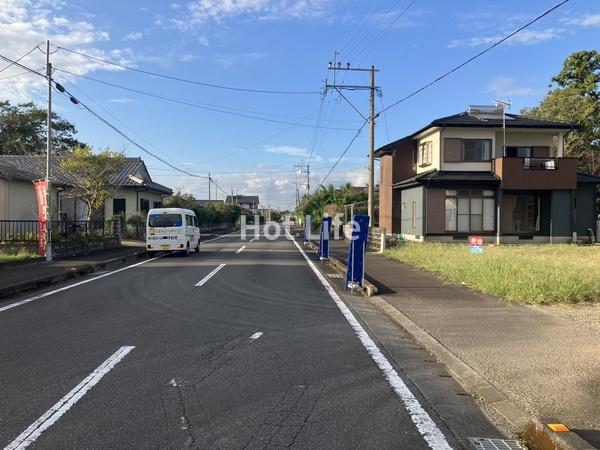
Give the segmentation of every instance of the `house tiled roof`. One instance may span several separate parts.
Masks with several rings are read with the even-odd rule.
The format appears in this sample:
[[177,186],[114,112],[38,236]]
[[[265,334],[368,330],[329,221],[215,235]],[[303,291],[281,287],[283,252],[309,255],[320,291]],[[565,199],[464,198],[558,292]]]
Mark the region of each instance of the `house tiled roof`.
[[499,182],[501,180],[496,175],[490,172],[449,171],[438,171],[437,168],[429,171],[422,173],[401,181],[393,185],[394,188],[401,188],[428,183],[450,183],[454,182],[469,183],[485,183],[494,184]]
[[[0,155],[0,176],[4,173],[6,178],[30,181],[44,179],[46,171],[46,156],[28,156]],[[140,158],[127,158],[120,171],[110,179],[112,184],[119,187],[129,188],[142,187],[154,191],[170,195],[172,191],[171,189],[158,183],[153,182],[142,159]],[[52,183],[64,186],[69,186],[72,182],[71,177],[60,169],[59,164],[59,159],[55,157],[51,159],[51,179]],[[141,184],[135,181],[135,177],[141,181]]]
[[[502,117],[486,118],[479,117],[468,112],[463,112],[458,114],[436,119],[426,126],[411,134],[381,147],[375,151],[375,156],[380,157],[384,155],[392,153],[400,143],[414,139],[416,136],[430,128],[443,127],[468,127],[491,128],[502,128],[503,124]],[[540,119],[514,114],[506,113],[506,128],[539,129],[545,129],[568,130],[581,128],[580,126],[572,122],[568,122]]]

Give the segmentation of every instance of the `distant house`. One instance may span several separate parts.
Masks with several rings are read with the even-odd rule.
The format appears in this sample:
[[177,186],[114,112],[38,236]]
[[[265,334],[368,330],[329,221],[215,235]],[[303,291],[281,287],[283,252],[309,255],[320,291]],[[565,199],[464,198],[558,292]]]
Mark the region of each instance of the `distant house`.
[[222,200],[209,200],[202,199],[198,200],[195,200],[196,206],[200,208],[206,206],[210,204],[222,204],[225,202]]
[[[45,179],[46,161],[45,156],[22,156],[0,155],[0,220],[37,220],[37,202],[32,181]],[[116,214],[124,214],[127,218],[137,212],[147,212],[150,208],[162,206],[163,198],[173,193],[171,189],[152,181],[150,174],[141,158],[126,158],[126,162],[118,173],[111,178],[111,182],[117,189],[112,198],[107,201],[103,210],[96,213],[97,218],[106,218]],[[51,213],[54,218],[62,217],[71,220],[86,220],[87,208],[80,199],[66,197],[65,192],[70,186],[69,178],[59,168],[58,159],[51,159]]]
[[578,126],[573,123],[534,119],[514,114],[504,114],[501,108],[472,106],[468,111],[436,120],[403,138],[379,148],[374,154],[380,161],[381,172],[379,206],[379,224],[388,234],[397,233],[412,240],[465,241],[469,235],[482,235],[489,242],[515,243],[524,242],[564,242],[587,237],[589,229],[595,230],[596,216],[596,187],[600,182],[600,177],[577,173],[577,158],[564,157],[564,136]]
[[233,196],[227,196],[225,203],[229,203],[236,204],[243,208],[251,211],[256,215],[259,211],[259,197],[250,195],[235,195]]

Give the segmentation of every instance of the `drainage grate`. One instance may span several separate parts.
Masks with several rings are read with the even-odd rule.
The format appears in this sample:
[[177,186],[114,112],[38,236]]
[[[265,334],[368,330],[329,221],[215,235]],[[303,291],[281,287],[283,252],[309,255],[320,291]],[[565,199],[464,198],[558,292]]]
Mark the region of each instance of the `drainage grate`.
[[482,438],[472,437],[468,439],[476,450],[525,450],[517,441],[513,440],[494,439],[486,438]]

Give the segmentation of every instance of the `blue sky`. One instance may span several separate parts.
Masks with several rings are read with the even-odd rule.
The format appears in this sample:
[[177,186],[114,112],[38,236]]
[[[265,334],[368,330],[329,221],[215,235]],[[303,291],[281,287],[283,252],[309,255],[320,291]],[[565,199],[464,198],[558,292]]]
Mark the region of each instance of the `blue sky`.
[[[377,110],[390,104],[459,63],[548,8],[559,0],[504,1],[362,0],[199,0],[163,1],[3,0],[0,4],[0,53],[16,59],[49,37],[53,44],[146,70],[216,84],[252,89],[284,91],[320,91],[328,74],[327,65],[338,49],[340,61],[364,68],[374,64],[379,70],[376,81],[384,96],[377,99]],[[313,149],[311,186],[315,188],[353,136],[363,119],[336,94],[284,95],[248,93],[197,86],[118,69],[59,49],[51,58],[56,68],[120,85],[246,115],[306,125],[302,127],[229,115],[169,102],[113,88],[57,71],[54,77],[90,107],[146,147],[179,168],[203,176],[209,171],[226,191],[260,195],[262,203],[285,209],[294,205],[296,183],[304,183],[292,166],[306,160]],[[465,110],[469,104],[488,104],[498,97],[512,99],[512,113],[538,102],[547,89],[550,78],[560,70],[564,58],[574,51],[597,48],[600,37],[600,4],[592,0],[571,0],[552,14],[447,79],[382,115],[377,122],[376,143],[377,147],[412,132],[433,119]],[[97,148],[124,149],[128,156],[143,156],[155,181],[207,198],[207,180],[180,174],[139,150],[83,110],[56,95],[54,109],[77,125],[80,138]],[[367,178],[368,131],[366,127],[328,180],[336,184],[348,181],[363,186]],[[10,68],[0,74],[1,95],[14,101],[44,101],[43,81],[32,75],[15,76],[23,70]],[[346,92],[347,97],[366,115],[368,111],[368,91]],[[44,55],[36,50],[21,61],[31,68],[42,68]],[[367,77],[353,72],[345,77],[345,83],[366,84]]]

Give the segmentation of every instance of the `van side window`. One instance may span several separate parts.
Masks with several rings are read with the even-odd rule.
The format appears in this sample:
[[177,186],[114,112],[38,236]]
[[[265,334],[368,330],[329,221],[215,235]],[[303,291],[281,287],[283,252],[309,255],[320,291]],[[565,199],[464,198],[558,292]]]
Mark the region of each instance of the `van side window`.
[[191,216],[189,215],[184,216],[186,217],[186,225],[189,226],[193,226],[193,221]]

